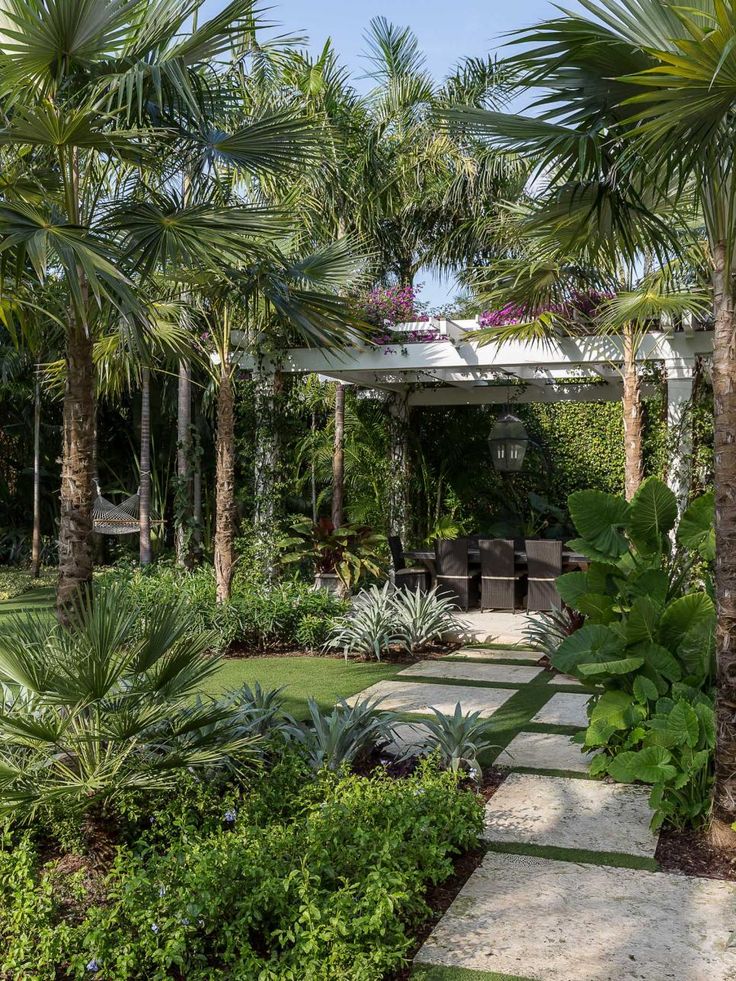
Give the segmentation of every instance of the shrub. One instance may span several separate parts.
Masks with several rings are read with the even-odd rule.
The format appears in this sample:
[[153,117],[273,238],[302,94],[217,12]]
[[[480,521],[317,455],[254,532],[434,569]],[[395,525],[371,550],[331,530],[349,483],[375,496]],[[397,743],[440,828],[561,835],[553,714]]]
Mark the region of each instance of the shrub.
[[[603,689],[591,700],[585,746],[601,751],[593,763],[594,773],[608,772],[618,779],[637,779],[654,784],[651,801],[656,810],[654,822],[700,819],[707,811],[707,792],[711,773],[712,709],[709,694],[713,682],[715,609],[708,591],[691,587],[695,566],[714,557],[712,494],[695,501],[681,519],[672,545],[677,515],[676,499],[658,478],[648,478],[631,501],[596,491],[581,491],[570,496],[570,511],[581,537],[570,544],[591,559],[588,571],[565,574],[556,581],[563,600],[586,617],[585,625],[563,640],[552,656],[553,665]],[[671,711],[676,729],[671,728]]]
[[344,977],[359,981],[378,981],[406,964],[413,926],[427,915],[425,888],[451,875],[453,856],[477,844],[482,827],[482,808],[476,796],[459,788],[456,776],[426,767],[406,780],[324,775],[293,801],[294,816],[257,825],[240,813],[226,826],[197,833],[189,829],[162,849],[142,839],[135,850],[121,850],[107,879],[91,888],[79,874],[66,886],[74,901],[61,908],[52,896],[52,868],[40,869],[30,841],[0,855],[0,963],[4,973],[31,981],[59,978],[145,978],[156,981],[180,976],[195,981],[218,977],[313,980]]
[[257,713],[242,699],[213,700],[191,699],[219,666],[218,659],[206,656],[212,638],[193,630],[183,605],[163,602],[147,618],[145,633],[141,636],[135,607],[120,589],[100,590],[93,604],[88,596],[70,614],[69,627],[63,628],[51,617],[32,614],[12,619],[0,636],[0,678],[2,682],[2,708],[0,712],[0,809],[27,819],[56,805],[71,812],[101,817],[109,803],[125,790],[142,792],[170,787],[179,771],[201,772],[256,763],[260,756]]
[[292,735],[305,747],[311,766],[316,770],[326,769],[336,771],[365,757],[375,748],[390,739],[390,727],[393,716],[386,712],[377,712],[379,700],[365,700],[350,706],[343,700],[328,714],[322,713],[314,700],[309,698],[308,705],[312,727],[293,726]]
[[388,582],[382,587],[374,586],[359,593],[350,612],[336,622],[327,644],[330,648],[342,650],[346,659],[350,656],[372,657],[380,661],[383,654],[394,645],[412,656],[462,626],[455,614],[453,604],[445,597],[439,596],[436,589],[426,592],[396,589]]

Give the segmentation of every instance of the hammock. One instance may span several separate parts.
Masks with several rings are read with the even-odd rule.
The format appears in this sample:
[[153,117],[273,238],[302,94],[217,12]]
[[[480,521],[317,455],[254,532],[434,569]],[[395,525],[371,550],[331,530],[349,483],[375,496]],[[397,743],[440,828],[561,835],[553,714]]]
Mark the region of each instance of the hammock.
[[[101,534],[112,535],[119,535],[134,534],[139,532],[140,489],[135,493],[116,505],[101,495],[99,485],[97,484],[97,495],[93,503],[93,530]],[[151,524],[163,524],[162,520],[152,515]]]

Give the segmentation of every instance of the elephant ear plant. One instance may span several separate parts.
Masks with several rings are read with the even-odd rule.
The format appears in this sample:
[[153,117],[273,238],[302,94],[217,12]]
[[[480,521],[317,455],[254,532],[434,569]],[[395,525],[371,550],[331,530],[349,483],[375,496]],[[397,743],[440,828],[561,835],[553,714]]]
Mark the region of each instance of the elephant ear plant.
[[586,616],[585,624],[561,642],[552,656],[553,666],[598,688],[589,706],[589,724],[584,741],[586,748],[599,751],[592,763],[592,773],[607,773],[619,780],[653,784],[654,822],[692,823],[705,819],[708,814],[715,732],[712,693],[714,666],[715,609],[706,584],[697,582],[697,575],[714,557],[712,494],[694,501],[678,523],[675,494],[654,476],[644,481],[631,501],[591,489],[572,494],[569,500],[570,512],[579,535],[570,545],[591,560],[587,571],[564,574],[556,581],[563,602]]
[[195,631],[182,606],[164,603],[141,624],[132,603],[120,589],[111,588],[77,602],[65,627],[46,615],[28,615],[5,624],[0,635],[0,810],[22,824],[60,808],[103,836],[116,800],[124,792],[149,792],[169,789],[184,772],[209,776],[219,770],[240,771],[260,764],[264,711],[256,711],[246,697],[218,701],[195,696],[218,669],[220,660],[208,655],[212,637]]

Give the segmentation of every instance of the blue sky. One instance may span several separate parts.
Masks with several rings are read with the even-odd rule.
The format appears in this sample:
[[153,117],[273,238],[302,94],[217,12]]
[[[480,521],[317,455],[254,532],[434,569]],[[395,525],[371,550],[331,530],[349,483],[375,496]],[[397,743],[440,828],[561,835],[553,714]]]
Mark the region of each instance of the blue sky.
[[[267,19],[281,25],[279,32],[307,34],[312,48],[320,49],[327,37],[331,37],[346,64],[356,76],[365,70],[361,55],[364,48],[363,34],[372,16],[382,15],[398,24],[412,26],[426,55],[428,66],[435,76],[441,77],[463,56],[480,56],[501,47],[503,33],[530,25],[555,13],[555,8],[549,0],[425,0],[421,4],[413,0],[370,0],[369,4],[348,0],[272,0],[263,0]],[[437,282],[425,274],[423,298],[434,306],[452,298],[455,292],[453,284]],[[225,0],[206,0],[203,13],[208,16],[225,6]]]

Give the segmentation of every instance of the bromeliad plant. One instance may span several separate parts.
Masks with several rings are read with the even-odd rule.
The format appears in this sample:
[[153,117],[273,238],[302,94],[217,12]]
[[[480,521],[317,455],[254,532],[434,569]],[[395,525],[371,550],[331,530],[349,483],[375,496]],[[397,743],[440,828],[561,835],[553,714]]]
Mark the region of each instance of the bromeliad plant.
[[580,536],[570,545],[590,559],[588,571],[565,574],[556,581],[563,601],[586,617],[585,625],[563,640],[552,656],[553,666],[603,690],[592,699],[585,746],[599,752],[592,764],[593,772],[653,784],[654,824],[667,820],[695,821],[707,814],[714,732],[713,705],[709,694],[713,686],[715,610],[708,588],[693,586],[695,569],[714,559],[713,496],[707,494],[693,503],[678,522],[675,494],[661,481],[653,476],[645,481],[631,501],[594,490],[577,492],[569,498],[570,513]]
[[386,538],[364,526],[345,524],[336,529],[329,519],[322,518],[316,523],[304,516],[292,523],[289,534],[279,543],[284,550],[280,557],[283,563],[311,562],[316,576],[333,574],[337,576],[345,592],[349,594],[360,581],[368,576],[378,576],[383,566],[379,551]]
[[120,589],[108,589],[76,602],[66,628],[47,615],[28,615],[6,625],[0,636],[0,810],[20,820],[31,820],[41,810],[57,807],[97,822],[123,792],[167,790],[184,771],[206,775],[216,770],[238,771],[259,765],[261,755],[261,732],[270,707],[246,696],[221,700],[193,698],[218,669],[219,659],[209,656],[210,634],[192,631],[185,607],[167,602],[148,618],[145,634],[140,633],[136,608]]

